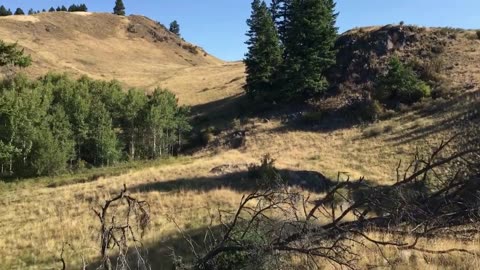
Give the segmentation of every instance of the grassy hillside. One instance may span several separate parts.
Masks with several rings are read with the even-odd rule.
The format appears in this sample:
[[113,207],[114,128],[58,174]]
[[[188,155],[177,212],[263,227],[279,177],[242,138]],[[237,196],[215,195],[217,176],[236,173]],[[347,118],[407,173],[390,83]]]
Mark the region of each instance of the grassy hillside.
[[[144,237],[154,269],[171,269],[170,246],[175,246],[182,255],[188,245],[178,233],[173,218],[181,229],[193,234],[204,232],[218,209],[230,210],[236,208],[243,194],[251,190],[250,184],[243,181],[249,164],[256,162],[265,154],[272,154],[277,166],[293,179],[302,180],[318,177],[318,173],[334,179],[341,173],[354,179],[363,176],[376,184],[389,184],[394,182],[399,161],[409,161],[417,150],[427,153],[442,140],[460,131],[474,119],[478,120],[480,71],[479,41],[469,36],[474,32],[450,30],[456,37],[448,35],[437,37],[436,30],[428,29],[422,31],[425,43],[412,43],[399,52],[405,55],[414,46],[433,48],[440,40],[446,40],[448,46],[434,57],[441,57],[444,64],[437,71],[447,89],[457,94],[423,102],[395,112],[373,124],[365,124],[332,115],[315,114],[319,108],[282,111],[264,115],[238,118],[225,118],[229,128],[214,131],[210,144],[190,157],[158,164],[147,164],[142,168],[122,169],[121,175],[96,177],[85,183],[74,178],[62,178],[62,186],[52,185],[57,179],[32,180],[25,184],[1,184],[0,197],[0,269],[43,269],[60,268],[58,258],[64,242],[72,243],[76,252],[67,251],[66,258],[78,265],[83,255],[90,263],[98,257],[98,222],[92,210],[126,185],[134,195],[150,203],[152,225]],[[24,17],[20,16],[0,18],[0,35],[8,41],[17,41],[33,56],[34,64],[28,72],[34,76],[51,69],[89,75],[96,78],[117,79],[129,86],[152,87],[156,85],[167,87],[176,93],[182,103],[192,105],[206,113],[207,122],[212,122],[232,112],[244,81],[244,68],[242,63],[225,63],[203,52],[194,54],[176,43],[187,44],[168,33],[161,26],[141,17],[118,17],[106,14],[69,14],[55,13]],[[359,247],[355,250],[365,255],[358,265],[362,270],[374,266],[399,269],[474,269],[480,267],[480,256],[423,254],[415,252],[401,252],[395,248],[387,248],[384,254],[375,251],[375,247]],[[478,250],[479,238],[462,240],[450,239],[430,239],[420,245],[438,250],[458,247]],[[140,29],[134,34],[127,29],[133,24],[137,28],[158,27],[157,32],[168,40],[155,42]],[[344,37],[359,35],[369,38],[380,28],[365,28],[346,33]],[[244,140],[240,146],[232,147],[230,141],[240,133]],[[345,84],[348,94],[358,90],[357,85]],[[375,59],[384,59],[392,52],[388,52]],[[336,96],[330,104],[337,104]],[[112,27],[95,27],[104,24]],[[391,261],[384,260],[385,253]],[[426,62],[433,58],[424,57]]]
[[[42,75],[48,72],[65,72],[77,75],[86,75],[93,78],[107,80],[115,79],[130,87],[139,87],[151,90],[156,87],[167,87],[177,94],[181,103],[192,105],[209,102],[217,98],[229,96],[238,93],[243,82],[244,71],[242,63],[227,63],[209,54],[199,47],[183,40],[170,32],[162,25],[142,16],[123,17],[105,13],[63,12],[45,13],[29,16],[9,16],[0,18],[0,35],[5,42],[17,42],[33,60],[33,65],[25,71],[35,77]],[[215,97],[210,93],[215,91]],[[233,79],[237,80],[230,84]]]

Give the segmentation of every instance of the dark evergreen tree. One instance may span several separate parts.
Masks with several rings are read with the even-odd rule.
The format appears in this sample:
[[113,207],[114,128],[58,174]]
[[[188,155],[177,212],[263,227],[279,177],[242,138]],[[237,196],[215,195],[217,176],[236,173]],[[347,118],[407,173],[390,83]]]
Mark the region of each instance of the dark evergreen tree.
[[56,11],[54,7],[52,7],[47,11],[51,12],[55,12]]
[[113,11],[114,14],[122,16],[125,16],[125,8],[124,4],[122,0],[116,0],[115,5]]
[[271,7],[270,5],[270,10],[272,14],[272,17],[275,23],[279,37],[282,43],[284,42],[286,33],[286,28],[287,28],[289,24],[289,20],[290,16],[286,15],[289,13],[292,1],[293,0],[272,0]]
[[335,11],[335,5],[334,0],[292,0],[286,7],[287,12],[284,43],[285,50],[284,51],[283,80],[281,84],[285,86],[284,91],[286,99],[307,99],[319,94],[324,93],[329,87],[325,74],[335,63],[336,53],[334,46],[337,36],[336,19],[338,15]]
[[87,6],[85,5],[87,4],[80,4],[78,7],[78,11],[85,12],[89,11],[88,10]]
[[258,0],[254,0],[252,4],[252,12],[251,16],[247,21],[249,28],[247,35],[249,38],[246,43],[248,46],[248,52],[244,60],[246,65],[247,77],[247,83],[245,87],[246,93],[252,98],[257,98],[270,100],[274,100],[279,98],[277,94],[272,87],[273,77],[282,61],[281,56],[282,54],[276,29],[271,15],[265,2]]
[[7,11],[7,16],[9,16],[13,15],[12,11],[9,9]]
[[24,11],[20,8],[17,8],[14,14],[15,15],[25,15]]
[[66,12],[69,10],[63,5],[61,7],[61,11]]
[[61,10],[60,6],[56,6],[58,7],[54,10],[57,12],[60,12]]
[[74,12],[79,11],[79,7],[75,4],[73,4],[68,8],[68,12]]
[[180,26],[176,20],[174,20],[174,21],[170,23],[169,30],[171,32],[177,35],[178,36],[180,36]]
[[32,15],[36,13],[34,11],[31,7],[28,11],[28,15]]
[[46,11],[46,9],[42,9],[42,12],[45,13]]
[[8,16],[8,10],[4,7],[6,6],[1,5],[0,8],[0,16]]

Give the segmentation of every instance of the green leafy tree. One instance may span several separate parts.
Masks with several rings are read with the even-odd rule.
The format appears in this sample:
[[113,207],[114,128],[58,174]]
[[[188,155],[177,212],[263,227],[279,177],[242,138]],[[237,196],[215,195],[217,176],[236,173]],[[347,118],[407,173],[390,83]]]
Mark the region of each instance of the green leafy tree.
[[160,89],[156,89],[150,98],[145,111],[144,122],[146,129],[146,136],[149,143],[149,149],[150,157],[155,158],[168,155],[173,151],[173,147],[177,138],[176,133],[178,130],[178,126],[176,122],[176,117],[179,109],[177,104],[177,100],[174,94],[168,91]]
[[17,8],[14,14],[15,15],[25,15],[24,11],[20,8]]
[[279,41],[274,22],[267,6],[264,1],[254,0],[252,3],[252,12],[251,16],[247,21],[249,28],[247,35],[249,38],[246,43],[248,46],[248,52],[244,60],[246,65],[247,77],[247,83],[245,87],[246,92],[251,98],[270,99],[278,99],[278,94],[274,92],[272,82],[274,79],[273,77],[282,61],[282,54]]
[[380,101],[388,105],[395,105],[398,103],[411,104],[418,101],[424,97],[429,97],[431,92],[429,86],[418,78],[412,69],[402,63],[398,57],[394,57],[390,59],[388,67],[388,72],[384,75],[379,76],[376,84],[375,97]]
[[280,84],[284,86],[284,91],[286,99],[307,99],[325,92],[329,86],[325,76],[326,72],[335,64],[336,58],[336,52],[334,48],[334,44],[337,37],[336,19],[338,15],[335,11],[335,4],[333,0],[291,0],[286,8],[286,21],[284,43],[285,50],[284,51],[283,80]]
[[128,155],[130,160],[135,160],[136,156],[136,143],[140,136],[141,130],[141,126],[142,118],[141,120],[142,111],[147,103],[147,98],[144,94],[139,91],[135,89],[130,89],[127,94],[122,104],[124,109],[123,112],[121,124],[123,128],[125,137],[128,144]]
[[125,6],[122,0],[116,0],[115,5],[113,11],[114,14],[121,16],[125,16]]
[[91,105],[96,109],[91,111],[88,119],[89,121],[89,141],[90,157],[89,161],[96,165],[108,166],[116,162],[120,158],[119,144],[117,137],[113,129],[111,116],[105,107],[102,103],[94,100],[94,104]]
[[171,22],[169,27],[169,31],[175,34],[175,35],[180,36],[180,26],[176,20],[175,20]]

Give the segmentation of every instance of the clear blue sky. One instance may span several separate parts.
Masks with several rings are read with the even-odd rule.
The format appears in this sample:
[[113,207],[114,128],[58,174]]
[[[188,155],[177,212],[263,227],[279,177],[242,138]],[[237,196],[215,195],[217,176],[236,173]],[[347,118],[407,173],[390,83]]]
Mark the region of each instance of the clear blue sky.
[[[127,10],[127,14],[142,14],[167,25],[174,19],[178,20],[181,26],[182,35],[186,40],[201,46],[214,55],[226,60],[241,60],[245,52],[245,37],[246,27],[245,20],[249,17],[251,0],[124,0]],[[397,1],[383,0],[337,0],[337,9],[340,13],[338,24],[341,32],[357,26],[380,25],[405,21],[405,23],[429,26],[447,26],[467,28],[480,28],[480,0],[401,0]],[[0,0],[0,2],[13,10],[18,6],[26,11],[30,8],[39,9],[62,5],[68,6],[73,3],[86,3],[90,11],[99,12],[111,12],[114,4],[115,0],[12,0],[4,1]]]

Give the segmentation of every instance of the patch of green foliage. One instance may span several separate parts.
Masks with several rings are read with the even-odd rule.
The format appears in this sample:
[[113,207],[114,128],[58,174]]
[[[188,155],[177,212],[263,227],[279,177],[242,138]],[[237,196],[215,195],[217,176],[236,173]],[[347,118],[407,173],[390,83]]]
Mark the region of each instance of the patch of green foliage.
[[20,75],[4,81],[0,85],[0,176],[12,178],[59,174],[85,167],[109,166],[122,161],[152,159],[170,156],[178,152],[183,143],[183,137],[191,129],[188,119],[189,109],[178,105],[175,95],[166,90],[156,89],[151,96],[144,95],[144,91],[132,89],[126,92],[116,80],[110,82],[93,80],[86,77],[75,80],[65,75],[49,74],[37,80],[30,80]]
[[378,77],[376,84],[375,94],[375,98],[388,105],[401,103],[402,104],[412,104],[420,100],[425,97],[429,97],[431,94],[431,88],[425,82],[421,81],[410,67],[406,66],[396,57],[392,57],[389,63],[387,73]]

